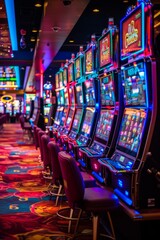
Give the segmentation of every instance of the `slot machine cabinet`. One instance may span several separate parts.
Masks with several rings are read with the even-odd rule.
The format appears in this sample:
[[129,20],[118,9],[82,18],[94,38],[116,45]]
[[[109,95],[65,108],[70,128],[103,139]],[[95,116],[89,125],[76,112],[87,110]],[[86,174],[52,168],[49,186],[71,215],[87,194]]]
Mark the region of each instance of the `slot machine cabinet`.
[[62,65],[58,72],[55,75],[55,81],[56,89],[55,90],[57,102],[57,109],[55,115],[54,121],[53,124],[53,129],[52,127],[53,134],[55,137],[56,139],[58,132],[60,132],[63,130],[67,113],[68,107],[68,93],[66,90],[66,86],[67,82],[66,80],[67,64],[63,65],[65,66]]
[[114,149],[115,145],[115,139],[116,139],[120,122],[122,113],[123,105],[119,106],[120,98],[122,98],[122,93],[120,93],[119,82],[120,69],[119,66],[119,50],[118,46],[119,42],[119,32],[117,28],[114,24],[113,19],[109,19],[108,29],[104,30],[101,37],[98,40],[98,74],[100,85],[100,112],[98,121],[92,143],[88,147],[80,149],[80,155],[81,165],[86,168],[91,170],[92,175],[102,184],[106,183],[104,174],[103,167],[98,161],[98,158],[106,156],[110,156]]
[[[124,109],[119,133],[116,144],[116,148],[111,158],[103,158],[98,160],[101,164],[105,166],[106,174],[106,184],[108,172],[111,176],[110,183],[116,193],[123,203],[127,212],[131,209],[138,209],[139,211],[134,211],[133,218],[139,217],[151,219],[160,218],[160,210],[159,212],[160,203],[159,178],[160,164],[159,160],[160,154],[159,138],[160,128],[159,123],[160,119],[159,115],[160,109],[158,88],[159,90],[159,59],[154,51],[154,40],[159,30],[156,26],[159,20],[158,13],[160,9],[160,5],[153,5],[142,1],[124,18],[120,21],[121,35],[121,74],[124,96]],[[153,209],[158,209],[157,212]]]
[[94,132],[96,123],[97,123],[97,119],[99,111],[99,103],[98,99],[99,95],[98,93],[99,89],[99,80],[98,82],[96,67],[97,67],[96,62],[97,47],[95,41],[95,35],[91,36],[91,42],[88,46],[86,50],[84,52],[84,74],[83,79],[78,80],[79,83],[82,82],[84,87],[83,90],[84,99],[83,110],[84,114],[81,123],[81,128],[79,129],[79,133],[77,138],[74,142],[69,140],[68,145],[69,149],[69,153],[78,160],[79,158],[78,153],[79,155],[79,149],[86,146],[92,141],[92,137]]
[[67,70],[66,72],[62,72],[66,75],[62,78],[66,79],[66,83],[64,84],[67,84],[65,88],[65,103],[67,100],[67,104],[68,108],[67,110],[66,117],[63,129],[59,129],[57,138],[57,142],[63,149],[63,146],[65,151],[65,149],[64,140],[70,131],[72,124],[75,112],[75,94],[74,87],[75,89],[74,72],[74,54],[72,54],[71,58],[68,62],[67,66]]

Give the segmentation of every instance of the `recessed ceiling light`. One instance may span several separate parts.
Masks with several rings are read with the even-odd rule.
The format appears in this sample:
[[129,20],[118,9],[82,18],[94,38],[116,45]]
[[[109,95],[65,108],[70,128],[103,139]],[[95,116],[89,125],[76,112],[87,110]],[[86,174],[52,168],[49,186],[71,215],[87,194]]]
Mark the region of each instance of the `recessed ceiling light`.
[[35,0],[35,7],[41,7],[42,6],[41,2],[37,0],[36,2]]
[[35,33],[38,31],[38,30],[34,28],[33,30],[32,28],[32,32]]
[[73,43],[75,41],[73,40],[69,40],[69,43]]
[[100,11],[98,8],[96,8],[92,10],[94,11],[92,12],[96,13]]

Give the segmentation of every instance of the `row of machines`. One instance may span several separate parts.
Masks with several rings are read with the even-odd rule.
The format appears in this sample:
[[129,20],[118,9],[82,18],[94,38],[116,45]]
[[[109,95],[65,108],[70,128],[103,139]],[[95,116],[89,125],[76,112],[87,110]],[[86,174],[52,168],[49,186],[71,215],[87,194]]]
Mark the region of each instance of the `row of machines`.
[[[100,184],[111,186],[117,195],[126,206],[131,209],[155,209],[160,207],[160,193],[159,189],[160,175],[160,143],[159,139],[160,133],[160,102],[158,97],[159,83],[159,72],[160,44],[159,40],[160,32],[160,5],[153,5],[148,1],[138,1],[136,6],[129,8],[126,15],[120,22],[120,31],[114,24],[113,19],[109,19],[108,28],[103,31],[102,35],[96,43],[93,35],[91,41],[85,52],[81,48],[76,57],[72,57],[56,74],[56,88],[57,104],[58,104],[53,127],[57,137],[57,143],[65,150],[75,157],[81,168],[91,172],[92,174]],[[140,218],[140,211],[134,211],[135,217]],[[155,218],[155,214],[153,213],[151,217]]]

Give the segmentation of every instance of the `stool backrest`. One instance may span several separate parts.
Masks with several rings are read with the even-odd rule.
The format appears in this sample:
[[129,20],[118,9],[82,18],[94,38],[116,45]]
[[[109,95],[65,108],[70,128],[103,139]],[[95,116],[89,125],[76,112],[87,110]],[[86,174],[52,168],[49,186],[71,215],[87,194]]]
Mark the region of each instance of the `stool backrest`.
[[85,187],[83,179],[80,171],[74,158],[73,158],[67,153],[65,151],[61,151],[58,155],[62,173],[64,184],[65,193],[68,201],[68,205],[72,208],[79,207],[81,207],[81,204],[83,204],[83,200]]

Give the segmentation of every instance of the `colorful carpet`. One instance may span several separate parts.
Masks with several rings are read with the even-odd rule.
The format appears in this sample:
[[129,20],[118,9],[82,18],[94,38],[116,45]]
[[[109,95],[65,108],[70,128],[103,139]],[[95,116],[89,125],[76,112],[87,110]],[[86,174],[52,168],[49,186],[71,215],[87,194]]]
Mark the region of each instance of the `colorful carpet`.
[[[38,159],[39,151],[35,149],[34,143],[29,140],[26,134],[24,134],[20,127],[20,123],[5,123],[3,129],[0,133],[0,240],[48,240],[52,239],[57,240],[71,239],[70,235],[67,232],[67,222],[58,219],[56,212],[62,207],[67,205],[65,201],[61,201],[61,206],[55,207],[55,199],[50,197],[47,190],[49,182],[46,181],[42,176],[41,172],[43,168]],[[82,227],[81,231],[87,230],[86,226],[91,227],[91,220],[84,220],[84,228]],[[81,234],[75,239],[81,239],[86,240],[91,239],[90,236],[85,236]]]

